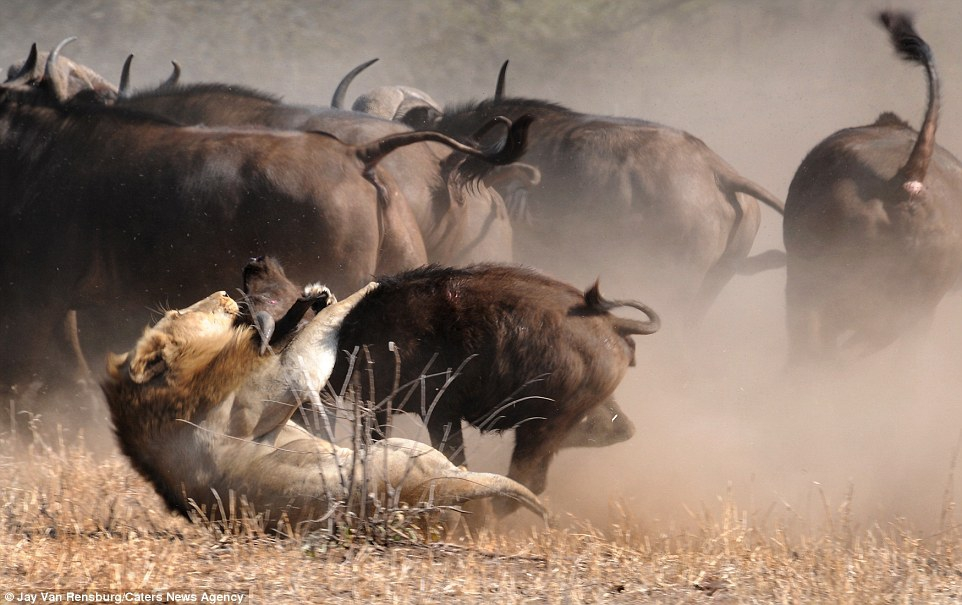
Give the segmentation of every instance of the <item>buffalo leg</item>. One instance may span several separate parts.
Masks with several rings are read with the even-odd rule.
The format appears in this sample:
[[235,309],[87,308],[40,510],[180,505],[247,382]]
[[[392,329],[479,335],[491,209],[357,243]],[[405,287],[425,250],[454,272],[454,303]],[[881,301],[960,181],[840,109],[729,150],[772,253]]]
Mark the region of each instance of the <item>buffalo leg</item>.
[[[553,426],[546,422],[540,422],[536,428],[521,426],[515,430],[515,444],[510,465],[508,476],[529,488],[534,494],[540,494],[545,490],[548,470],[551,462],[557,452],[557,448],[550,436],[561,429],[561,435],[566,433],[566,427]],[[496,514],[501,518],[519,508],[519,503],[514,500],[506,498],[498,498],[494,504]]]
[[703,319],[724,288],[736,274],[737,264],[737,259],[723,257],[708,270],[692,302],[690,317],[692,321],[699,322]]
[[734,211],[733,222],[726,248],[716,262],[708,270],[701,283],[690,311],[692,320],[698,322],[702,320],[721,292],[736,274],[739,265],[750,253],[760,222],[760,214],[757,206],[754,202],[750,204],[742,197],[733,192],[727,192],[726,197]]
[[806,364],[834,354],[833,347],[827,346],[831,338],[832,328],[826,325],[824,309],[832,307],[827,303],[830,297],[826,290],[831,288],[831,279],[822,277],[819,270],[810,260],[789,258],[786,283],[786,323],[788,339],[790,364]]

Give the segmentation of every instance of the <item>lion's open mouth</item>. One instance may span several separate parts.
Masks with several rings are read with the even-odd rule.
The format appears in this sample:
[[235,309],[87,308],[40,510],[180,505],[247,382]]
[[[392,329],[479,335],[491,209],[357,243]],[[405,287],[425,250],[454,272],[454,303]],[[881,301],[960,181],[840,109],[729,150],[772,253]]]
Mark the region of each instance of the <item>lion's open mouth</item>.
[[194,312],[215,314],[222,313],[236,317],[240,314],[238,304],[223,291],[219,291],[212,294],[206,298],[184,309],[179,310],[177,313],[182,315]]
[[227,313],[236,317],[240,314],[239,307],[236,301],[235,301],[230,297],[225,294],[222,300],[222,305],[224,309]]

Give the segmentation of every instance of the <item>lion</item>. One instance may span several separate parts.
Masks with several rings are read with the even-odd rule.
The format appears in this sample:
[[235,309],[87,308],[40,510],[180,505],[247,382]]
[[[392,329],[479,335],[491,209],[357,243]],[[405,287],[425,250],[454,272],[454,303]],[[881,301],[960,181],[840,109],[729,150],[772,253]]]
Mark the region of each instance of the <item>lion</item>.
[[290,420],[301,398],[315,397],[326,383],[334,365],[340,326],[348,311],[378,284],[372,283],[346,299],[323,308],[277,353],[262,353],[258,330],[239,318],[238,304],[221,290],[183,310],[168,311],[154,326],[148,327],[131,352],[108,357],[107,377],[102,383],[118,444],[137,471],[151,483],[171,509],[189,518],[197,512],[209,519],[227,516],[225,501],[237,497],[262,520],[266,529],[278,530],[285,523],[295,527],[326,517],[339,503],[354,502],[371,495],[380,503],[428,503],[436,507],[456,506],[469,501],[497,496],[511,496],[547,521],[546,508],[530,490],[505,476],[459,470],[440,451],[419,442],[394,438],[375,443],[359,454],[314,436]]

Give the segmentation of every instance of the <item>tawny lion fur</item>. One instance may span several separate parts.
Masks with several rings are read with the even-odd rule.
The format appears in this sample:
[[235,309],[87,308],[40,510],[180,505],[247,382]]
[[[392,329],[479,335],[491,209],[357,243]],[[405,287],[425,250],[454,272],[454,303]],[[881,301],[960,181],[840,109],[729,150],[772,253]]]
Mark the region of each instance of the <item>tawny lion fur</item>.
[[155,326],[147,328],[133,350],[122,356],[112,355],[108,363],[108,376],[103,385],[119,445],[137,470],[151,482],[170,507],[188,517],[194,509],[213,519],[223,516],[230,497],[237,498],[263,519],[266,527],[275,527],[285,514],[291,525],[321,518],[339,503],[371,493],[380,502],[422,503],[449,506],[496,495],[514,497],[542,517],[547,511],[531,491],[504,476],[459,470],[435,448],[410,440],[393,438],[375,443],[354,463],[355,452],[317,438],[289,420],[300,396],[314,398],[326,382],[335,361],[338,331],[345,315],[375,284],[371,284],[350,297],[323,310],[278,354],[260,355],[252,327],[236,324],[237,303],[221,291],[183,310],[169,311]]

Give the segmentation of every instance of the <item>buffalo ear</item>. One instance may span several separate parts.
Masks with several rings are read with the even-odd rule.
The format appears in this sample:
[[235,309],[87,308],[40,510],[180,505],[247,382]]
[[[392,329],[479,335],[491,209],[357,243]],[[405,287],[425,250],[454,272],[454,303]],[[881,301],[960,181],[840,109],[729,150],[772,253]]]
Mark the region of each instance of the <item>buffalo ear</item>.
[[129,357],[129,353],[126,353],[119,355],[112,353],[108,353],[107,360],[107,372],[110,377],[115,379],[119,378],[121,369]]
[[134,382],[140,384],[147,382],[164,372],[167,368],[164,352],[165,347],[170,341],[168,335],[158,332],[153,332],[144,338],[138,345],[133,358],[129,363],[129,375]]
[[534,186],[540,183],[541,179],[541,171],[535,166],[521,162],[516,162],[508,165],[494,167],[483,177],[483,181],[490,187],[500,190],[510,188],[522,188],[526,189]]
[[452,153],[442,162],[441,169],[441,173],[445,180],[446,185],[450,202],[450,209],[463,207],[466,202],[464,194],[462,190],[465,180],[461,173],[461,169],[462,165],[467,159],[460,154]]
[[501,195],[509,216],[513,223],[523,223],[530,224],[532,221],[527,203],[529,190],[541,182],[541,171],[535,166],[521,162],[516,162],[511,164],[493,167],[483,178],[483,182],[489,187],[495,189]]

